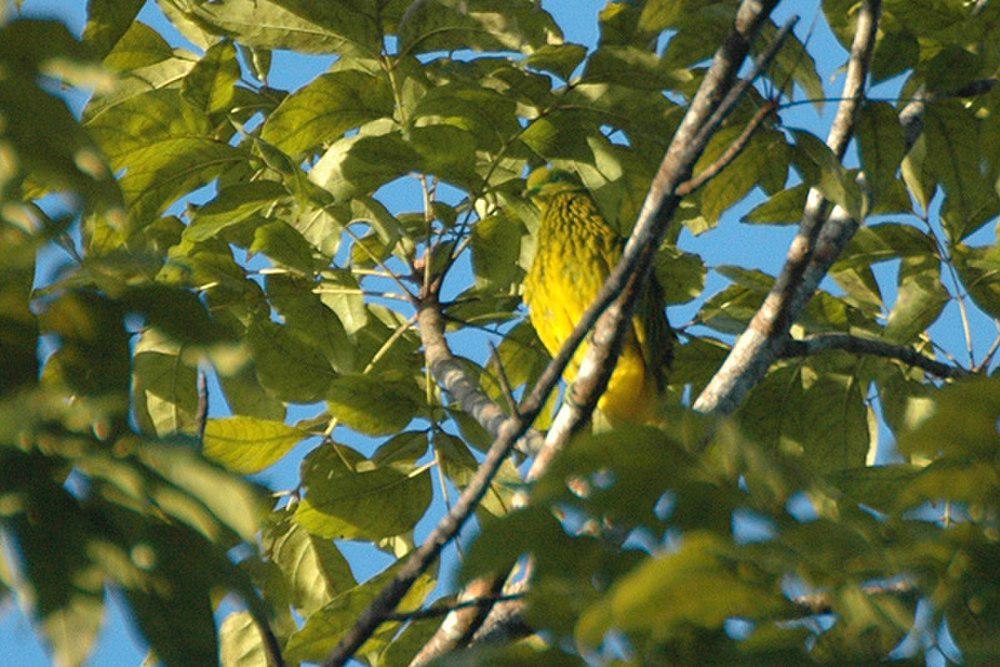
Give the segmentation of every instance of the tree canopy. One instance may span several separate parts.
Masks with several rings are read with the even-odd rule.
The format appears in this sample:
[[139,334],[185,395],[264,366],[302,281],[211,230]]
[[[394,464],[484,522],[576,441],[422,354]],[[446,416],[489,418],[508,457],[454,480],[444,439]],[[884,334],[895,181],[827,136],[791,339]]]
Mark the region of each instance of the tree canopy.
[[[986,0],[823,0],[820,15],[844,50],[843,89],[834,91],[819,75],[808,26],[774,20],[775,0],[612,0],[595,16],[597,45],[569,43],[543,3],[526,0],[156,0],[183,44],[139,19],[145,0],[89,0],[82,37],[56,21],[1,14],[0,50],[0,598],[15,597],[31,616],[58,664],[81,665],[92,652],[111,591],[119,591],[154,658],[167,665],[402,664],[489,662],[493,664],[859,662],[940,654],[977,665],[1000,655],[1000,385],[994,359],[1000,342],[975,350],[973,329],[1000,325],[1000,181],[1000,4]],[[551,359],[526,318],[520,294],[534,251],[540,214],[524,192],[527,173],[544,164],[575,172],[628,245],[624,257],[568,347]],[[672,309],[687,309],[669,378],[670,417],[661,428],[592,429],[587,421],[610,374],[641,276],[655,271]],[[327,71],[293,91],[271,85],[282,51],[331,57]],[[709,265],[691,245],[743,224],[739,264]],[[310,448],[292,489],[268,489],[256,477],[302,443]],[[360,582],[342,548],[348,541],[390,556],[394,564]],[[765,225],[788,230],[775,273],[761,271],[755,234]],[[577,381],[559,391],[560,371],[583,340],[591,342]],[[786,120],[803,103],[836,111],[804,130]],[[90,96],[80,115],[66,105],[65,91]]]

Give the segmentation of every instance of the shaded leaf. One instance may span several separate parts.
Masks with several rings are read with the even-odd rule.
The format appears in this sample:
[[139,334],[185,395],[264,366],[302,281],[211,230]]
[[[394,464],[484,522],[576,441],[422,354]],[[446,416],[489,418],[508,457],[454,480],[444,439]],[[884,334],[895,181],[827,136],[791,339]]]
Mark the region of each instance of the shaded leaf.
[[292,520],[288,519],[266,529],[263,540],[267,555],[281,570],[287,582],[293,606],[307,616],[330,601],[337,595],[357,585],[347,560],[336,546],[330,541],[313,536]]
[[189,103],[209,114],[214,114],[229,110],[235,98],[236,85],[242,75],[235,48],[230,42],[220,42],[210,48],[183,80],[181,94]]
[[415,385],[397,377],[366,375],[342,375],[334,380],[327,391],[328,408],[331,414],[347,426],[370,435],[386,435],[399,432],[415,417],[419,408],[418,402],[414,399]]
[[427,510],[432,497],[430,472],[426,467],[404,472],[391,465],[379,466],[347,447],[332,442],[315,450],[303,462],[303,484],[307,492],[306,497],[296,508],[295,521],[312,534],[325,538],[374,540],[399,535],[411,529]]

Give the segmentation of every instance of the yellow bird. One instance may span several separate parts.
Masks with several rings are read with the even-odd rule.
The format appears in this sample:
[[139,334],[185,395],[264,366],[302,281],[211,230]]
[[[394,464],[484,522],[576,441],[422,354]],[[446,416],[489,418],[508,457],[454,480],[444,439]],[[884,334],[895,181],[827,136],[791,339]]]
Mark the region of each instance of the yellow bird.
[[[622,255],[625,242],[606,222],[590,194],[572,173],[543,167],[535,170],[528,178],[527,191],[542,212],[536,247],[536,254],[524,282],[524,300],[529,310],[530,320],[542,342],[551,354],[556,354],[596,296]],[[663,289],[652,275],[640,294],[634,311],[632,324],[606,391],[599,401],[597,408],[609,426],[656,421],[667,370],[672,360],[674,335],[666,317]],[[587,347],[582,345],[564,372],[564,378],[569,384],[575,379]]]

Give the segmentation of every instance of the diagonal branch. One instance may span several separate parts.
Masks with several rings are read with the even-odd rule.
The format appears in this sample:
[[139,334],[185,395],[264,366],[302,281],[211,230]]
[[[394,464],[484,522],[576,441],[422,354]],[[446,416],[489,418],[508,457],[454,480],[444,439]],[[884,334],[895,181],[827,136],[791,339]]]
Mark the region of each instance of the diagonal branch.
[[[418,328],[424,349],[426,363],[436,381],[461,407],[470,416],[495,438],[499,435],[502,424],[509,416],[498,404],[488,397],[460,360],[454,356],[445,338],[445,321],[439,302],[432,296],[424,299],[424,303],[417,315]],[[534,429],[528,429],[521,439],[519,449],[530,453],[538,450],[542,443],[542,435]]]
[[832,350],[837,350],[898,360],[904,363],[921,369],[940,378],[957,378],[965,376],[969,373],[966,369],[937,361],[910,347],[889,343],[881,340],[861,337],[843,333],[825,333],[787,341],[781,353],[782,357],[796,357],[809,356]]
[[[823,198],[818,189],[812,188],[809,193],[800,228],[788,251],[785,264],[769,294],[743,334],[739,338],[720,369],[694,403],[695,410],[723,415],[732,413],[742,402],[747,393],[763,377],[786,343],[789,329],[817,288],[820,280],[853,233],[847,226],[830,224],[836,218],[851,217],[837,207],[831,216],[831,205]],[[864,87],[873,52],[881,6],[881,0],[864,0],[859,14],[844,86],[844,93],[826,143],[838,158],[842,159],[853,134],[857,116],[864,98]]]
[[[770,46],[754,75],[745,80],[737,80],[737,74],[760,28],[776,4],[776,0],[759,1],[745,0],[740,7],[734,27],[718,51],[654,178],[641,213],[621,260],[612,272],[594,303],[586,312],[554,362],[572,355],[585,333],[596,324],[590,350],[549,434],[528,475],[529,481],[538,477],[569,438],[571,431],[588,417],[607,383],[622,337],[641,279],[646,273],[681,197],[678,190],[685,185],[692,185],[688,193],[719,172],[728,161],[722,161],[703,178],[691,179],[692,170],[712,135],[750,87],[761,69],[777,52],[791,28],[791,23]],[[481,610],[452,613],[432,640],[425,645],[411,664],[421,665],[464,644],[483,621]],[[464,591],[462,597],[482,595],[485,590],[496,591],[503,581],[502,575],[475,580],[476,590]],[[737,156],[754,130],[773,109],[752,120],[749,128],[727,153],[729,162]],[[597,380],[590,383],[588,369],[606,367],[603,380],[596,374]],[[505,613],[518,605],[509,603],[497,608]],[[519,494],[518,504],[526,503],[526,496]]]
[[522,593],[474,598],[456,602],[431,606],[427,608],[403,613],[395,613],[390,615],[387,620],[404,622],[409,621],[426,619],[444,616],[458,609],[477,607],[490,606],[499,602],[504,602],[523,598]]
[[[566,393],[566,399],[546,436],[545,445],[534,461],[532,473],[539,474],[568,442],[571,435],[581,427],[592,413],[612,374],[619,350],[630,322],[631,308],[641,280],[648,268],[651,255],[657,249],[673,209],[663,208],[658,220],[654,213],[670,199],[676,204],[682,196],[693,191],[718,174],[745,147],[753,132],[775,108],[770,103],[760,110],[720,159],[692,179],[690,172],[670,174],[664,171],[672,169],[670,150],[665,158],[644,205],[632,239],[652,225],[660,224],[657,234],[650,239],[646,254],[635,263],[633,282],[596,325],[592,343],[579,369],[576,380]],[[795,18],[786,24],[761,56],[751,74],[734,85],[690,139],[690,143],[697,151],[696,161],[717,128],[735,107],[780,50],[795,24]],[[656,180],[671,184],[668,189],[656,190]]]

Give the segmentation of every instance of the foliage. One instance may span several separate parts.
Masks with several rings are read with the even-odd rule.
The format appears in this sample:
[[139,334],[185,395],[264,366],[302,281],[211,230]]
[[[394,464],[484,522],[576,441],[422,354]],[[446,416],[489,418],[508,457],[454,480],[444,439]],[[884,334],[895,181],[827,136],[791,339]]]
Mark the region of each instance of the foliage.
[[[548,358],[519,305],[522,282],[534,251],[539,214],[522,194],[526,170],[548,163],[578,173],[610,223],[625,236],[634,222],[658,163],[735,12],[730,0],[610,2],[600,14],[596,48],[566,42],[551,15],[530,0],[348,0],[158,0],[157,5],[192,48],[177,47],[137,17],[143,1],[91,0],[82,40],[56,22],[15,18],[0,25],[0,480],[0,595],[14,592],[29,610],[59,663],[81,664],[99,631],[107,587],[123,592],[144,639],[164,664],[268,665],[267,632],[273,632],[287,662],[322,660],[413,547],[417,525],[468,483],[491,436],[432,382],[420,350],[412,295],[440,280],[450,332],[465,342],[463,365],[499,405],[535,382]],[[996,591],[1000,384],[987,377],[945,384],[899,360],[836,352],[776,363],[730,424],[705,420],[683,408],[706,385],[775,282],[748,250],[744,266],[712,266],[677,244],[735,222],[726,213],[742,204],[748,224],[796,223],[810,186],[857,217],[874,217],[852,240],[794,328],[796,337],[841,331],[934,354],[941,329],[955,328],[953,300],[977,317],[1000,318],[1000,248],[982,237],[1000,212],[1000,87],[978,86],[1000,67],[1000,5],[886,0],[872,72],[875,81],[905,77],[898,99],[868,101],[856,131],[862,185],[813,131],[787,127],[772,114],[720,175],[684,201],[654,265],[672,305],[691,309],[669,381],[678,406],[667,430],[629,429],[580,437],[533,487],[530,507],[510,512],[521,476],[507,461],[477,514],[481,530],[460,570],[465,578],[534,555],[528,619],[548,640],[480,650],[515,663],[627,658],[637,661],[866,661],[927,650],[944,619],[966,660],[983,662],[1000,651],[1000,594]],[[770,94],[825,94],[808,45],[793,37],[765,77],[714,137],[695,172],[722,156]],[[394,621],[382,626],[359,653],[372,664],[407,663],[439,621]],[[304,440],[313,443],[296,486],[269,507],[261,489],[241,476],[266,470]],[[328,70],[293,92],[271,86],[272,53],[280,50],[331,57]],[[375,578],[358,583],[337,544],[358,541],[397,560]],[[854,1],[825,0],[825,19],[843,46],[854,37]],[[918,90],[929,95],[922,132],[911,147],[898,114]],[[902,462],[866,468],[882,433],[896,438]],[[404,601],[403,612],[431,599],[438,573],[426,572]],[[94,91],[78,120],[55,90]],[[213,617],[228,590],[243,601],[217,629]],[[206,419],[204,376],[220,406]],[[917,625],[917,604],[929,606],[934,620]],[[570,493],[566,479],[582,480],[587,493]],[[556,399],[534,427],[547,428]],[[756,52],[777,34],[769,23]],[[823,597],[819,611],[801,600]],[[486,341],[502,338],[492,358]]]

